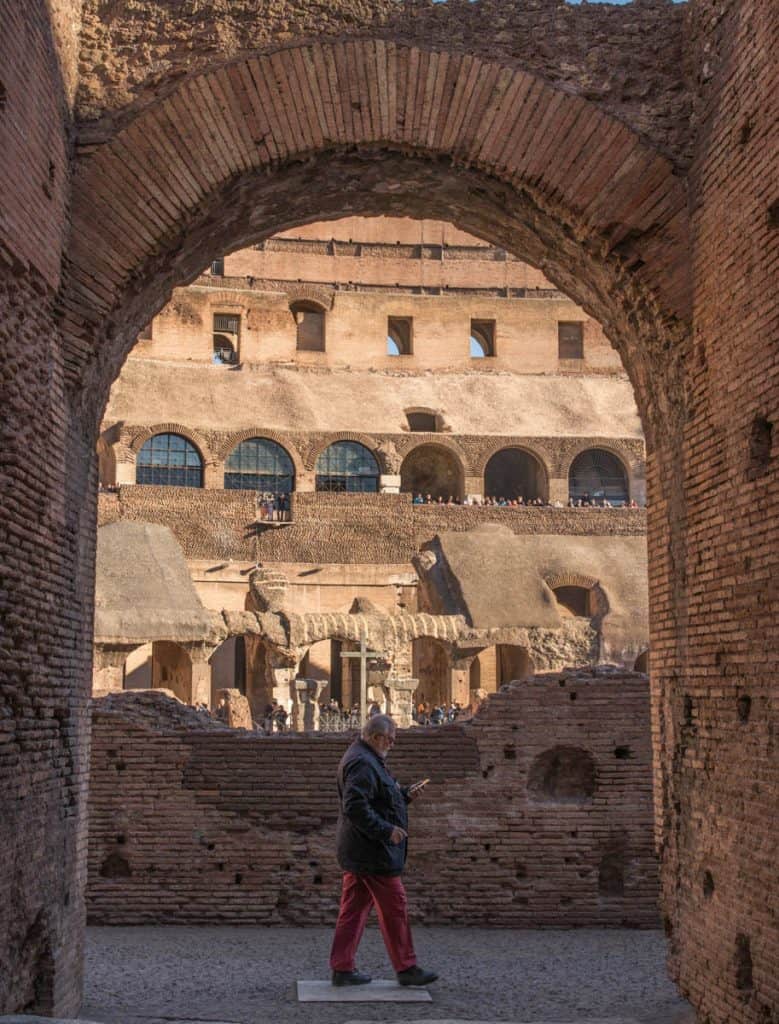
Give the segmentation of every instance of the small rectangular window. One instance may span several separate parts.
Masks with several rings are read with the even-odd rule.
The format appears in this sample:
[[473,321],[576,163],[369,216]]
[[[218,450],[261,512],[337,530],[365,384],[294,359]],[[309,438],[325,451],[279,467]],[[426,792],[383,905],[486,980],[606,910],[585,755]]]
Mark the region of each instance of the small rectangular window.
[[571,359],[580,360],[584,358],[583,347],[583,322],[564,322],[560,321],[558,325],[558,359]]
[[389,317],[387,327],[387,355],[394,356],[411,355],[413,350],[413,317]]
[[291,304],[290,308],[296,327],[296,347],[298,351],[325,351],[325,329],[326,315],[324,310],[307,301],[299,301]]
[[493,357],[495,353],[495,321],[487,320],[471,320],[470,331],[470,358],[478,358]]
[[213,315],[213,345],[212,362],[219,364],[236,364],[238,360],[238,348],[240,325],[240,315],[218,313]]
[[211,276],[224,276],[225,272],[225,266],[224,257],[220,257],[211,262]]

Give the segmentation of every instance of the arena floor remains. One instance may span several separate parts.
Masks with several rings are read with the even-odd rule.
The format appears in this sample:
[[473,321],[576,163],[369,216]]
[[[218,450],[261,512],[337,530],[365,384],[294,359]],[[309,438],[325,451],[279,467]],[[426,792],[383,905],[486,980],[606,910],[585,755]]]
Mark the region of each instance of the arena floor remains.
[[[408,1005],[368,1004],[354,1005],[298,1004],[295,999],[295,979],[326,977],[330,930],[326,928],[144,927],[93,927],[88,930],[85,1001],[81,1017],[102,1024],[256,1024],[341,1024],[363,1022],[496,1021],[580,1024],[686,1024],[695,1018],[666,975],[664,938],[659,930],[593,929],[529,931],[476,928],[417,928],[415,932],[419,961],[439,972],[440,980],[432,987],[433,1003]],[[392,978],[377,928],[369,927],[360,950],[359,966],[376,977]]]

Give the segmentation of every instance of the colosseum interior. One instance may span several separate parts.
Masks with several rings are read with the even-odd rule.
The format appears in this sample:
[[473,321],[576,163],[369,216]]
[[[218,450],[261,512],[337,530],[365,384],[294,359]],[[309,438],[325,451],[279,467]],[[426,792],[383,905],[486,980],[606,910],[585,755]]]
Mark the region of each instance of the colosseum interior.
[[[338,901],[326,791],[345,733],[324,728],[322,705],[381,705],[400,722],[397,765],[434,778],[441,794],[420,834],[409,901],[417,920],[441,926],[480,920],[498,927],[664,926],[669,974],[703,1024],[768,1024],[779,1019],[776,912],[776,533],[777,126],[779,8],[768,0],[636,0],[623,4],[530,0],[340,0],[326,7],[300,0],[203,5],[167,0],[9,0],[0,31],[0,360],[2,509],[0,622],[0,1013],[76,1017],[82,1004],[85,923],[329,924]],[[420,704],[461,711],[443,727],[418,723]],[[266,728],[268,703],[284,709],[285,733]],[[286,804],[255,796],[292,779]],[[261,851],[249,870],[241,860],[247,840]],[[213,867],[207,892],[193,881]]]

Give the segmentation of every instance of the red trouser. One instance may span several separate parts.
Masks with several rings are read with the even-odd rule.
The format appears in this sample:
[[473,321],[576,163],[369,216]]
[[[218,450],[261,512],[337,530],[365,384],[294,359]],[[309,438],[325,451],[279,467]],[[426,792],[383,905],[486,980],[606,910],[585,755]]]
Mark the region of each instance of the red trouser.
[[395,972],[403,971],[415,965],[416,959],[408,917],[406,893],[400,876],[358,875],[351,872],[344,872],[340,908],[330,955],[330,968],[336,971],[353,971],[355,967],[355,957],[371,907],[375,903],[380,930]]

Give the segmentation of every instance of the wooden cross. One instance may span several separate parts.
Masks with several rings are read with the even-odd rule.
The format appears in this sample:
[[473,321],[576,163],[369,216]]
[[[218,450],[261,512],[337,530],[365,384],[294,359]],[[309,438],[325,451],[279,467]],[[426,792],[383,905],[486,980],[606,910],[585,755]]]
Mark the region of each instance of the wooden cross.
[[360,707],[361,721],[364,722],[367,717],[367,663],[369,659],[384,658],[384,654],[380,652],[368,651],[365,637],[363,633],[360,638],[360,647],[359,651],[346,652],[341,652],[341,658],[360,658]]

